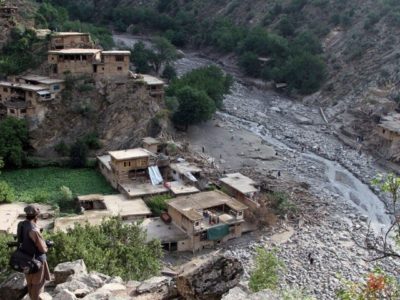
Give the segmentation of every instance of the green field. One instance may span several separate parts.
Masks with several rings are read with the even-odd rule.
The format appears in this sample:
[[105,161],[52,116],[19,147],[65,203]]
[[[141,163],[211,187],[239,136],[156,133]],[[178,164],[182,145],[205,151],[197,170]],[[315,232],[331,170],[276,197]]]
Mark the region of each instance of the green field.
[[82,195],[95,193],[106,194],[114,194],[116,192],[100,173],[94,169],[74,169],[54,167],[46,167],[44,168],[15,170],[11,171],[4,171],[0,175],[0,180],[4,180],[10,184],[15,191],[17,201],[30,202],[54,203],[60,192],[60,186],[68,186],[74,195]]

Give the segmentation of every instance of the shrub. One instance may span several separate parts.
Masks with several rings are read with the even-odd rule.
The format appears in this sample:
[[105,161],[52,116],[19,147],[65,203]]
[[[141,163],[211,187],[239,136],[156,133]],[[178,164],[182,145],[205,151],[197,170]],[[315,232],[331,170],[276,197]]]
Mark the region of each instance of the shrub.
[[100,149],[102,146],[99,140],[97,133],[90,133],[86,135],[85,135],[83,139],[83,141],[87,146],[89,149],[94,150]]
[[82,258],[90,271],[94,270],[112,276],[120,276],[125,280],[143,280],[158,274],[161,268],[161,263],[162,251],[160,243],[156,240],[149,242],[146,241],[146,233],[137,225],[132,225],[124,224],[120,218],[114,218],[103,222],[100,226],[81,225],[77,225],[66,233],[60,232],[51,233],[47,237],[55,242],[56,247],[50,250],[48,254],[48,261],[51,268],[62,262],[78,260]]
[[293,202],[291,202],[287,194],[282,192],[273,192],[273,193],[269,195],[272,201],[272,204],[276,211],[281,215],[283,215],[296,212],[297,209]]
[[15,196],[14,191],[6,181],[0,181],[0,203],[10,203],[15,200]]
[[160,216],[162,212],[166,211],[167,209],[167,205],[168,201],[172,198],[168,195],[157,195],[159,196],[155,196],[149,199],[147,203],[152,212],[155,216]]
[[255,269],[251,273],[250,277],[249,286],[252,291],[255,292],[266,289],[276,289],[278,282],[279,277],[278,272],[283,268],[283,264],[277,257],[275,251],[268,251],[263,248],[259,248],[256,250]]
[[12,272],[12,271],[9,266],[9,260],[13,249],[8,247],[6,243],[13,241],[13,239],[11,235],[0,233],[0,282],[1,282],[7,278]]

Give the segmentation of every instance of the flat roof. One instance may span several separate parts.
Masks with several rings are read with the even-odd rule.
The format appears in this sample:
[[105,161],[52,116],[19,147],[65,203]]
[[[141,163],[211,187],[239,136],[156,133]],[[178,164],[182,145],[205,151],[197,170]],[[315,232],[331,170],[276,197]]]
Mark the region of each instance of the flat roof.
[[113,50],[109,51],[102,51],[102,54],[105,55],[131,55],[131,52],[130,51],[122,50]]
[[135,149],[130,149],[115,151],[110,151],[108,152],[111,157],[116,160],[125,160],[139,158],[149,157],[152,155],[146,149],[140,148],[133,148]]
[[167,182],[169,188],[175,196],[181,195],[192,194],[200,192],[196,187],[190,185],[186,185],[178,181]]
[[79,215],[75,216],[67,217],[56,218],[54,224],[54,231],[66,231],[75,227],[75,224],[85,225],[87,223],[93,226],[96,225],[100,225],[104,219],[107,219],[111,217],[111,214],[106,210],[93,210],[89,211],[85,211],[83,215]]
[[142,139],[143,143],[145,143],[149,145],[157,145],[161,143],[160,140],[152,137],[146,137]]
[[400,114],[396,113],[397,114],[391,114],[387,116],[382,117],[381,122],[379,125],[380,126],[391,131],[398,133],[400,133]]
[[198,173],[202,171],[203,170],[196,165],[188,162],[182,162],[180,163],[171,163],[170,166],[171,169],[181,174],[184,174],[188,172],[191,173]]
[[[24,208],[29,204],[23,203],[13,203],[9,204],[0,204],[0,232],[12,234],[17,234],[17,226],[19,222],[25,220],[25,215]],[[40,209],[41,214],[37,223],[40,228],[48,228],[53,221],[55,213],[53,209],[50,205],[38,204],[33,204]],[[45,219],[41,216],[47,215],[48,214],[49,218]]]
[[199,220],[203,219],[203,215],[199,211],[210,208],[222,205],[226,205],[238,211],[247,209],[247,206],[243,204],[223,193],[219,191],[209,191],[185,196],[181,196],[169,202],[168,201],[168,205],[174,208],[193,221]]
[[24,76],[20,76],[16,78],[21,79],[28,81],[35,81],[39,83],[45,84],[49,84],[62,83],[65,81],[61,79],[56,79],[48,77],[36,75],[26,75]]
[[132,200],[128,199],[122,194],[116,195],[108,195],[104,196],[104,202],[108,210],[114,215],[119,215],[123,217],[134,216],[146,216],[151,215],[151,211],[146,204],[141,198]]
[[84,35],[88,36],[91,34],[89,33],[73,32],[53,32],[52,35],[55,36],[80,36]]
[[36,91],[34,92],[48,90],[48,88],[42,86],[29,84],[19,83],[10,82],[2,81],[0,82],[0,86],[7,87],[17,88],[19,89],[31,91]]
[[164,85],[165,83],[165,82],[158,78],[150,75],[144,74],[140,74],[140,78],[139,76],[138,80],[142,80],[148,85]]
[[105,155],[101,156],[98,156],[97,158],[100,162],[101,163],[109,170],[111,171],[111,166],[110,164],[111,160],[111,156],[109,155]]
[[148,218],[143,221],[140,226],[147,232],[147,242],[157,239],[164,243],[174,242],[186,240],[190,237],[182,230],[172,223],[166,224],[159,218]]
[[99,49],[86,49],[72,48],[70,49],[52,50],[47,53],[52,54],[96,54],[101,52],[101,50]]
[[124,182],[126,183],[120,183],[120,186],[126,193],[130,198],[136,198],[140,197],[147,196],[162,194],[169,192],[169,189],[167,188],[163,185],[162,184],[153,186],[150,182],[148,183]]
[[243,194],[254,193],[252,192],[257,192],[259,191],[255,186],[257,183],[250,178],[241,174],[242,173],[233,173],[231,174],[226,174],[226,178],[221,178],[220,181],[231,187],[236,190]]
[[90,194],[88,195],[82,195],[77,197],[78,201],[104,201],[104,195],[100,194]]

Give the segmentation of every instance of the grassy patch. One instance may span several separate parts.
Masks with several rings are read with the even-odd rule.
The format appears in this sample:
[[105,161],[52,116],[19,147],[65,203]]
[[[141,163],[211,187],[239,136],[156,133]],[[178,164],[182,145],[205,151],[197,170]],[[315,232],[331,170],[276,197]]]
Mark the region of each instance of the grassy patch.
[[74,195],[81,195],[94,193],[109,194],[115,193],[115,191],[107,182],[100,173],[93,169],[73,169],[53,167],[46,167],[35,169],[24,169],[9,171],[4,171],[0,176],[0,180],[5,180],[15,190],[16,200],[26,202],[37,202],[53,204],[57,204],[57,201],[60,197],[60,188],[64,186],[68,187]]

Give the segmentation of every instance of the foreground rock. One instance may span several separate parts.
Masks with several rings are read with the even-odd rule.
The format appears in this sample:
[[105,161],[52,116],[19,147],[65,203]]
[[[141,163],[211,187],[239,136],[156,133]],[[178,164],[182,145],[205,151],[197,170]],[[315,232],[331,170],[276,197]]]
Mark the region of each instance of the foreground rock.
[[0,299],[3,300],[18,300],[22,298],[27,292],[27,283],[26,285],[25,275],[21,273],[15,273],[11,275],[0,285]]
[[182,266],[182,270],[184,270],[177,278],[177,288],[180,295],[186,299],[202,299],[206,300],[219,299],[224,294],[234,287],[239,283],[240,279],[244,272],[243,267],[239,260],[231,257],[217,256],[200,262],[197,264],[190,263]]
[[70,275],[74,275],[87,274],[87,271],[86,266],[83,260],[76,260],[78,261],[62,263],[57,265],[54,271],[55,281],[56,284],[65,283]]

